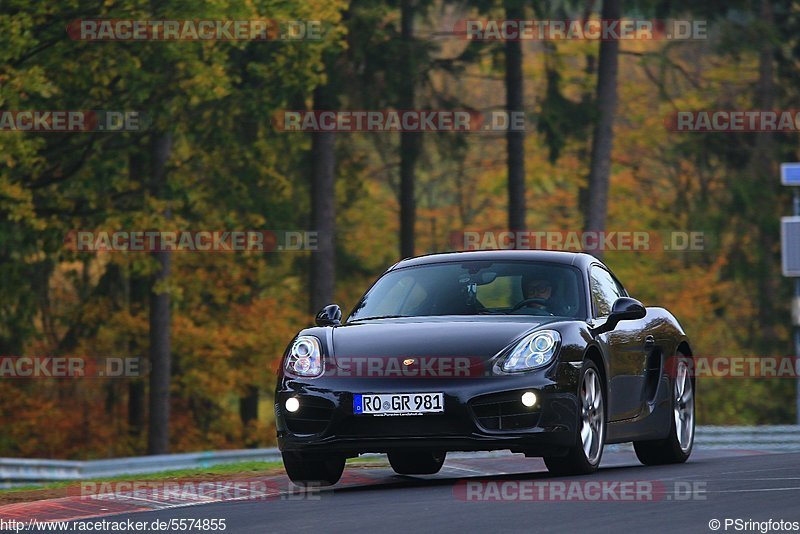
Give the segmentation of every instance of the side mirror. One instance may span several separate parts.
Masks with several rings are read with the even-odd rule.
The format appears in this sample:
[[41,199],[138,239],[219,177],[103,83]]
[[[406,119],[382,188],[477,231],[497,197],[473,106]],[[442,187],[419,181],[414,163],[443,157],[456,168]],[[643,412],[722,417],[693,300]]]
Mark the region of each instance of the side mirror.
[[321,327],[330,326],[338,326],[341,324],[342,312],[340,307],[336,304],[331,304],[324,307],[316,316],[316,325]]
[[638,300],[627,297],[620,297],[613,303],[611,312],[608,317],[605,323],[593,331],[596,335],[610,331],[614,329],[620,321],[627,320],[634,320],[646,317],[646,309]]
[[634,320],[644,318],[646,315],[646,309],[638,300],[627,297],[621,297],[614,302],[609,319],[613,319],[617,322],[624,320]]

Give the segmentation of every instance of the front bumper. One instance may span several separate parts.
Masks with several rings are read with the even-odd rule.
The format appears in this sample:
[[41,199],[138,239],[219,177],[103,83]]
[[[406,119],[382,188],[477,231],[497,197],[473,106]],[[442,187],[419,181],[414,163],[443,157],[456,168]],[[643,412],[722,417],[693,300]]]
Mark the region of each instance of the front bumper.
[[[579,407],[577,395],[579,368],[563,363],[548,371],[467,379],[388,378],[383,379],[326,377],[310,380],[303,380],[281,376],[278,383],[275,407],[278,444],[281,451],[335,453],[350,457],[367,452],[382,453],[409,449],[455,451],[506,450],[525,453],[531,456],[557,455],[576,442]],[[385,416],[355,415],[353,409],[353,394],[358,393],[444,393],[444,413],[407,416]],[[536,392],[537,402],[532,408],[524,407],[519,399],[526,390]],[[293,414],[285,410],[285,401],[291,397],[299,398],[301,408]]]

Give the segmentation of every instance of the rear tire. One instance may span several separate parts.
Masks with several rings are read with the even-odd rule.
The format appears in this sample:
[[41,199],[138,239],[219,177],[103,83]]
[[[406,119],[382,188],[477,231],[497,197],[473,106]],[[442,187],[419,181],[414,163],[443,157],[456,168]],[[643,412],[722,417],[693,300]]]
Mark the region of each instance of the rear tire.
[[425,475],[438,473],[442,467],[446,457],[446,452],[389,452],[388,456],[391,467],[397,474],[408,475]]
[[344,456],[310,454],[294,452],[283,452],[282,456],[285,469],[288,476],[293,483],[303,486],[308,485],[314,485],[325,486],[332,485],[339,481],[343,472],[346,460]]
[[689,457],[693,447],[695,426],[694,401],[694,386],[689,372],[688,357],[678,353],[674,373],[675,378],[672,385],[672,414],[669,434],[666,439],[634,442],[634,449],[640,462],[645,465],[659,465],[679,463],[685,462]]
[[605,440],[606,425],[605,420],[605,404],[604,387],[597,367],[592,361],[586,360],[582,367],[578,394],[580,403],[580,415],[578,432],[576,434],[576,444],[568,449],[567,454],[563,456],[545,456],[543,460],[550,473],[557,475],[583,475],[593,473],[598,469],[602,456]]

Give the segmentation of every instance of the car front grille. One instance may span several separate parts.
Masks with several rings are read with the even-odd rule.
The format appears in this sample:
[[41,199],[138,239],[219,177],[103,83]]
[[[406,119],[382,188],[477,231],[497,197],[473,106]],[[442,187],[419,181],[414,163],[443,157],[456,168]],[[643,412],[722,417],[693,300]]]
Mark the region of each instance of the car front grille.
[[504,430],[518,430],[537,427],[541,413],[538,403],[532,407],[527,407],[520,402],[523,391],[517,391],[479,396],[471,400],[469,405],[477,424],[487,430],[499,431]]

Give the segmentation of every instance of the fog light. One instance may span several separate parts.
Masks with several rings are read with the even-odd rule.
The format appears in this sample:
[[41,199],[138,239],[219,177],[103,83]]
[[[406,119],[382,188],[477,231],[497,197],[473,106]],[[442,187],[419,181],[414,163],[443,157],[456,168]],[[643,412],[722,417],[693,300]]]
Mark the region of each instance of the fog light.
[[521,402],[527,407],[533,407],[535,404],[537,399],[535,394],[532,392],[525,392],[521,398]]
[[299,409],[300,405],[299,401],[296,397],[292,397],[288,399],[287,398],[285,405],[287,411],[292,413],[297,411]]

